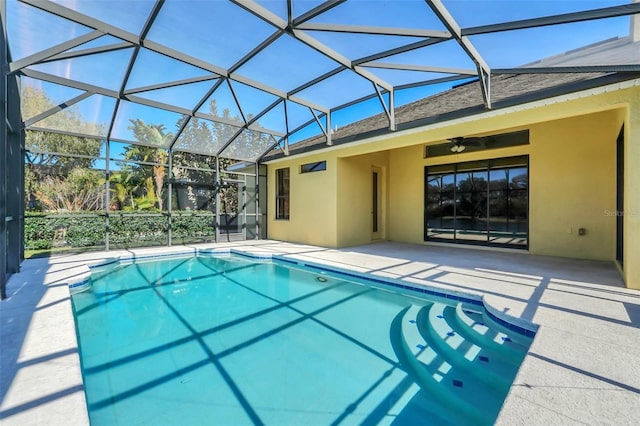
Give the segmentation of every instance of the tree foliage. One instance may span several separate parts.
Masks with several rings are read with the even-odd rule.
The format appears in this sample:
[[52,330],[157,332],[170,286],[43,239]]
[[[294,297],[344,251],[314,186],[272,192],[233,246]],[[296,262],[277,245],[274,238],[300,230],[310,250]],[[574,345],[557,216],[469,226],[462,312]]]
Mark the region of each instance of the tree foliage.
[[[95,157],[99,155],[102,142],[99,138],[79,137],[66,134],[27,130],[25,136],[25,145],[28,163],[33,166],[34,172],[39,175],[46,173],[66,174],[75,167],[92,167],[93,158],[72,157],[57,154],[77,155],[91,157]],[[84,134],[102,135],[105,131],[100,126],[86,121],[75,107],[70,106],[36,123],[35,126],[56,130]],[[31,87],[26,87],[22,90],[21,99],[21,108],[23,117],[33,117],[57,106],[42,90]]]
[[[26,159],[25,176],[25,202],[29,210],[45,209],[50,210],[92,210],[102,207],[100,197],[104,195],[104,191],[100,192],[99,183],[105,181],[99,172],[91,169],[102,145],[102,141],[93,138],[73,136],[67,134],[27,130],[25,134]],[[72,106],[55,113],[34,124],[55,130],[92,134],[99,134],[103,129],[84,120],[78,110]],[[31,87],[25,87],[20,98],[23,117],[33,117],[57,107],[42,90]]]
[[83,211],[104,209],[105,181],[101,172],[94,170],[78,167],[73,169],[64,177],[49,175],[43,177],[38,183],[36,191],[36,197],[46,210]]

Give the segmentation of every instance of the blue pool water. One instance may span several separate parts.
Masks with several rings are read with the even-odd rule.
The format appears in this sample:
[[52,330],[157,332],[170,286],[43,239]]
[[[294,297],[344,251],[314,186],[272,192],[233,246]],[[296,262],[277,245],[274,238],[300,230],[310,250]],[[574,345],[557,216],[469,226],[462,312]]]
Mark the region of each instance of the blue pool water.
[[271,262],[255,262],[234,257],[197,256],[124,264],[94,271],[90,290],[73,296],[87,404],[92,425],[233,425],[256,424],[281,425],[380,424],[416,425],[492,424],[532,339],[497,324],[478,306],[436,297],[428,299],[412,296],[409,291],[384,289]]

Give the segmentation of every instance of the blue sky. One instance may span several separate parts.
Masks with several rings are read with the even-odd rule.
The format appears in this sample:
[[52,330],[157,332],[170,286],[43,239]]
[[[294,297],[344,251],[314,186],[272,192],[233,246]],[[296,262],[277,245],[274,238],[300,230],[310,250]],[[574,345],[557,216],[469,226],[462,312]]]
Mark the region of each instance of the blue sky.
[[[226,1],[194,1],[168,0],[162,7],[148,35],[148,40],[201,59],[210,64],[227,69],[273,33],[277,28]],[[469,38],[491,68],[514,67],[602,40],[628,34],[629,16],[608,19],[473,36]],[[235,71],[235,75],[262,82],[285,93],[340,65],[288,35],[282,35],[263,51]],[[143,98],[191,110],[217,81],[216,76],[207,70],[167,58],[151,50],[141,49],[124,90],[135,92],[139,87],[191,78],[203,78],[207,80],[165,89],[136,93]],[[630,2],[610,0],[593,1],[589,0],[443,0],[444,4],[462,28],[619,5]],[[358,25],[445,30],[423,0],[349,0],[311,20],[309,24]],[[93,30],[13,0],[7,0],[7,29],[13,60],[20,59]],[[34,65],[28,68],[118,91],[133,49],[129,48],[100,54]],[[145,0],[121,1],[58,0],[63,5],[83,14],[92,14],[110,24],[135,34],[139,32],[154,2]],[[421,39],[416,37],[385,36],[365,34],[333,33],[309,30],[305,33],[329,46],[348,60],[356,60],[377,51],[394,48]],[[352,71],[346,71],[296,94],[301,100],[331,108],[373,92],[372,84]],[[386,66],[391,64],[445,67],[474,70],[475,66],[454,40],[377,60]],[[132,134],[126,129],[129,118],[144,118],[148,123],[162,124],[173,132],[179,114],[157,111],[122,101],[122,109],[116,116],[113,137],[132,140]],[[96,99],[82,101],[74,107],[86,119],[108,125],[113,115],[113,100],[95,95]],[[393,85],[400,85],[449,75],[368,67],[362,69]],[[255,115],[275,97],[232,81],[244,113]],[[375,100],[332,114],[332,125],[341,127],[351,122],[382,111],[380,103]],[[23,84],[42,88],[55,103],[63,102],[78,94],[76,90],[23,78]],[[396,107],[460,83],[456,82],[397,92]],[[221,110],[227,108],[236,116],[239,112],[226,84],[212,95]],[[264,118],[260,125],[277,132],[284,131],[283,112],[275,111]],[[259,4],[281,18],[286,19],[286,0],[259,0]],[[122,41],[106,34],[75,49],[109,45]],[[323,1],[293,1],[293,15],[301,15]],[[298,115],[291,115],[290,129],[313,116],[307,109],[291,107]],[[292,138],[292,142],[320,132],[316,124]],[[200,111],[208,114],[208,100]]]

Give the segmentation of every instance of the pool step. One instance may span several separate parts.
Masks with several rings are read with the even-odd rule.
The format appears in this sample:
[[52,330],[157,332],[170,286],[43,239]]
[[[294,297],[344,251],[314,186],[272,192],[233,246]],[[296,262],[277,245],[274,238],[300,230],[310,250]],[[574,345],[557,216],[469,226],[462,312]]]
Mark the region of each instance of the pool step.
[[449,362],[484,383],[489,389],[493,389],[506,394],[515,374],[516,366],[512,363],[505,363],[505,357],[497,355],[496,351],[485,348],[466,338],[455,323],[455,307],[441,304],[434,304],[427,310],[420,311],[418,318],[418,328],[424,338],[432,344],[440,354],[446,357]]
[[496,321],[486,313],[483,313],[483,319],[486,325],[487,325],[492,329],[496,330],[506,337],[501,339],[505,346],[513,349],[524,354],[527,352],[534,338],[530,337],[510,329]]
[[495,350],[510,357],[514,357],[518,365],[524,357],[532,339],[511,331],[494,321],[486,314],[464,308],[460,302],[455,309],[455,319],[459,326],[464,327],[469,333],[470,339],[476,342],[480,346]]
[[[467,340],[482,348],[483,350],[491,352],[492,356],[512,368],[517,368],[520,364],[525,354],[520,351],[505,345],[505,341],[498,336],[499,343],[495,341],[497,332],[488,328],[482,321],[482,315],[476,312],[472,312],[468,310],[462,311],[462,303],[455,307],[450,307],[444,311],[444,316],[449,326],[457,333]],[[467,323],[461,319],[461,315],[465,315],[466,320],[471,320]],[[468,314],[472,314],[477,319],[469,318]]]
[[402,323],[402,336],[407,346],[408,352],[427,368],[432,379],[438,383],[442,381],[445,373],[450,369],[450,365],[441,357],[439,353],[435,351],[433,347],[425,342],[418,329],[416,319],[422,307],[414,305],[411,305],[404,315]]
[[426,341],[420,332],[418,326],[418,317],[422,316],[431,308],[432,304],[428,304],[422,307],[414,305],[409,306],[399,312],[392,323],[391,335],[393,348],[403,368],[422,388],[427,390],[436,399],[438,404],[446,407],[452,414],[459,413],[473,420],[473,424],[490,424],[496,417],[506,393],[496,391],[473,375],[453,363],[430,342]]

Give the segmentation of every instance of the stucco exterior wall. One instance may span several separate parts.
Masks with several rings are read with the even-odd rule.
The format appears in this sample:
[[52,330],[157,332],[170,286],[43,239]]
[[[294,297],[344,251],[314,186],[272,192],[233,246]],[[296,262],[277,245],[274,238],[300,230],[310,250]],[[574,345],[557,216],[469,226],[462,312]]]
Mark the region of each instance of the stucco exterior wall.
[[[628,287],[640,288],[640,190],[640,102],[640,82],[627,88],[613,90],[601,89],[599,93],[572,94],[552,101],[542,101],[502,111],[493,111],[449,123],[442,123],[377,137],[343,146],[335,146],[316,154],[296,156],[268,163],[270,200],[274,197],[275,168],[291,167],[291,220],[274,221],[275,209],[270,201],[268,238],[333,247],[343,247],[371,242],[374,238],[371,231],[371,172],[374,165],[383,171],[383,239],[423,244],[424,210],[424,166],[527,154],[530,159],[530,252],[535,254],[614,261],[616,242],[616,140],[623,123],[625,127],[625,200],[624,277]],[[529,128],[530,145],[460,154],[437,158],[424,159],[425,144],[438,143],[455,136],[478,136],[509,132]],[[327,160],[327,171],[300,175],[299,168],[302,163]],[[578,235],[578,228],[585,228],[585,235]]]
[[625,178],[624,185],[625,189],[624,230],[624,265],[623,274],[627,287],[640,289],[640,90],[636,90],[630,98],[627,112],[625,128]]
[[[530,253],[602,260],[615,260],[616,224],[615,212],[616,208],[616,141],[623,122],[620,112],[613,110],[542,123],[531,128],[530,180]],[[585,235],[579,235],[578,228],[585,229]]]
[[[277,240],[331,247],[337,247],[337,197],[336,193],[337,179],[337,157],[319,154],[310,157],[296,158],[268,167],[268,238]],[[275,220],[275,197],[276,169],[290,167],[290,218],[286,220]],[[309,173],[300,173],[300,166],[304,164],[327,160],[326,170]]]
[[[530,252],[536,254],[603,260],[613,260],[615,256],[615,216],[616,188],[615,184],[616,140],[622,124],[620,111],[612,110],[598,113],[528,125],[530,132],[530,144],[525,146],[460,154],[423,160],[423,146],[416,146],[390,151],[390,239],[418,243],[423,242],[424,212],[424,166],[528,154],[530,163],[529,184],[529,218]],[[586,235],[578,235],[578,228],[585,228]]]
[[380,233],[383,240],[386,228],[386,214],[387,206],[385,197],[388,163],[388,152],[382,152],[352,157],[339,158],[338,163],[338,180],[339,184],[337,189],[338,201],[337,209],[338,213],[338,232],[337,239],[339,247],[366,244],[374,239],[372,231],[373,225],[372,207],[373,203],[373,186],[372,179],[373,167],[377,167],[379,175],[379,192],[381,197],[379,225],[381,229]]

